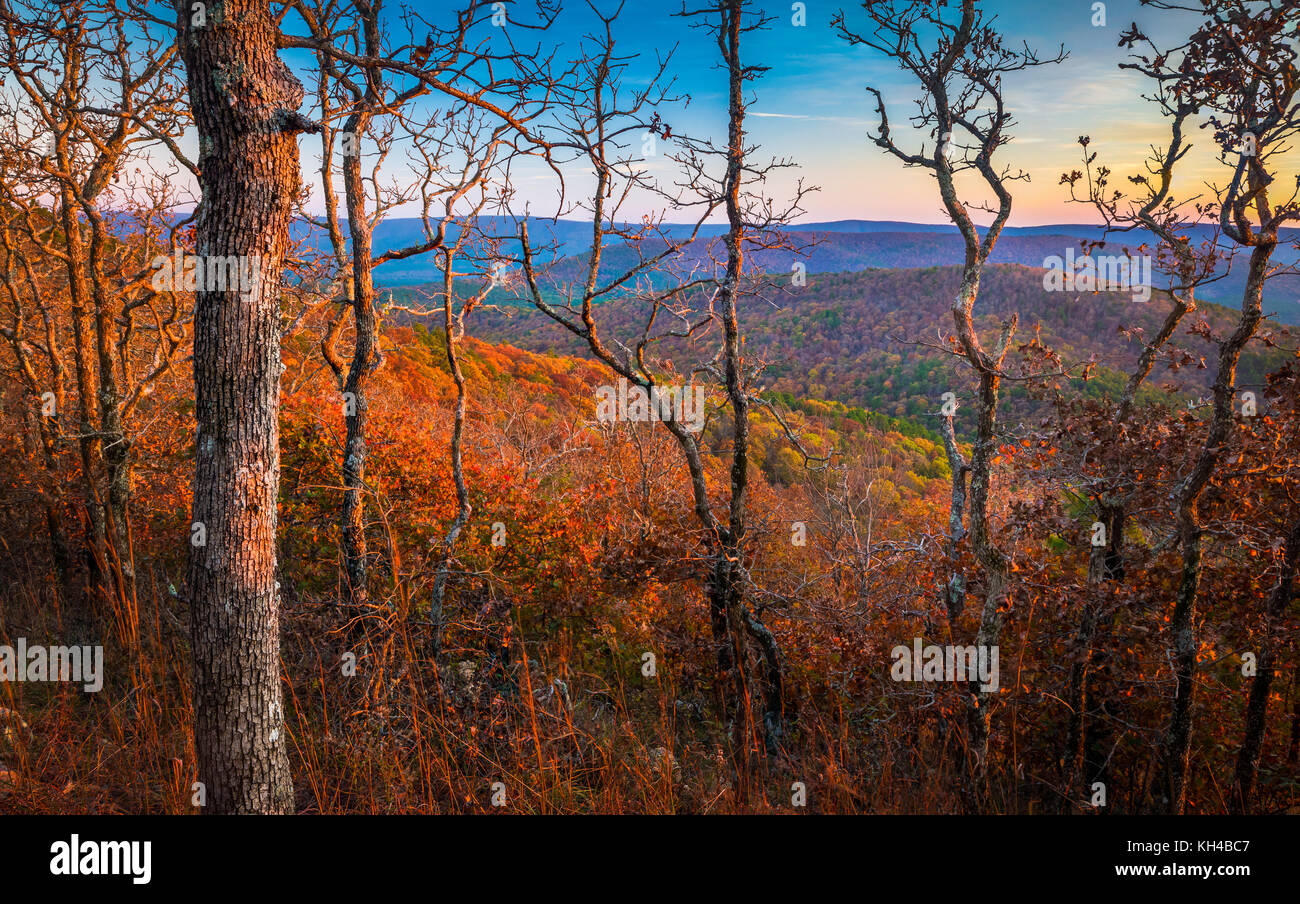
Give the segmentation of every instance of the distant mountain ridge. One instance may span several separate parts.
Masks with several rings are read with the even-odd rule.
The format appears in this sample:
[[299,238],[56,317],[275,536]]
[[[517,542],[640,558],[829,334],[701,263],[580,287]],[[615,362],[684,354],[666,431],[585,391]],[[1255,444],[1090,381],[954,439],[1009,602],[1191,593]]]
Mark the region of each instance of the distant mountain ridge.
[[[789,272],[799,259],[810,273],[939,267],[962,263],[965,248],[957,229],[949,224],[924,224],[895,221],[844,220],[798,224],[789,231],[793,243],[805,249],[800,257],[788,252],[757,252],[750,257],[753,266],[772,272]],[[1072,247],[1077,251],[1081,241],[1101,239],[1101,227],[1081,224],[1006,227],[991,258],[992,262],[1042,268],[1049,257],[1062,256]],[[530,237],[539,249],[538,262],[557,262],[562,270],[580,267],[590,248],[591,226],[585,221],[528,218]],[[376,272],[377,284],[388,288],[438,282],[437,263],[434,255],[423,255],[383,265]],[[1286,275],[1273,278],[1266,288],[1266,309],[1284,323],[1300,324],[1300,276]],[[375,254],[419,243],[425,234],[422,222],[414,217],[383,220],[375,230]],[[1234,308],[1239,307],[1245,268],[1238,260],[1225,278],[1202,287],[1197,295],[1204,300]],[[1139,230],[1111,235],[1102,254],[1132,253],[1153,237]],[[690,264],[708,260],[708,243],[723,232],[722,224],[708,224],[700,229],[700,238],[683,252]],[[485,220],[488,233],[505,239],[505,251],[514,253],[509,238],[515,235],[515,220],[493,216]],[[628,251],[611,244],[604,252],[611,266],[633,261]],[[1300,262],[1300,251],[1286,243],[1274,253],[1278,264]],[[317,245],[324,242],[324,233],[300,223],[297,229],[298,238]],[[676,239],[690,235],[691,225],[664,224],[665,234]],[[1207,227],[1188,229],[1198,240],[1210,235]],[[1288,241],[1300,240],[1300,230],[1284,230]],[[1164,285],[1157,273],[1156,288]]]

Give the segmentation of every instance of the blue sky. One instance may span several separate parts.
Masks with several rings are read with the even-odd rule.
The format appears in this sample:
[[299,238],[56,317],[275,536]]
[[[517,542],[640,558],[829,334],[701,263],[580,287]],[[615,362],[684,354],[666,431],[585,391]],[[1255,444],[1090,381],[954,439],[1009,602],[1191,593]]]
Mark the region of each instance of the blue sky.
[[[843,7],[850,24],[866,21],[859,7],[809,0],[806,27],[792,26],[789,3],[763,3],[763,8],[776,17],[770,30],[751,36],[745,56],[772,68],[758,84],[749,122],[751,136],[771,155],[792,157],[801,164],[802,176],[823,189],[806,203],[811,221],[856,218],[940,222],[945,220],[932,178],[920,169],[907,170],[868,141],[877,120],[873,101],[863,88],[869,82],[882,90],[896,128],[911,110],[914,87],[893,64],[861,48],[850,47],[833,33],[828,23],[836,10]],[[1151,105],[1141,100],[1141,79],[1116,68],[1128,52],[1117,46],[1119,33],[1135,20],[1155,36],[1182,16],[1140,8],[1136,0],[1110,0],[1106,5],[1106,26],[1094,28],[1092,0],[1008,0],[986,4],[1009,39],[1026,41],[1048,56],[1063,43],[1070,56],[1065,62],[1009,79],[1005,97],[1018,122],[1014,143],[1003,152],[1005,161],[1029,172],[1032,182],[1017,187],[1016,224],[1093,221],[1090,209],[1066,204],[1060,174],[1079,165],[1078,135],[1091,134],[1095,147],[1117,172],[1136,171],[1152,142],[1166,141],[1167,130]],[[711,47],[669,15],[669,4],[643,4],[655,11],[635,13],[641,27],[627,33],[629,47],[651,53],[669,34],[679,42],[678,72],[693,101],[684,127],[717,133],[724,119],[725,83],[710,54]],[[1189,159],[1185,185],[1190,189],[1219,172],[1204,140],[1206,153]]]
[[[806,0],[806,26],[792,24],[792,3],[764,0],[761,7],[775,18],[768,30],[749,35],[743,53],[746,61],[771,67],[754,88],[757,97],[748,120],[750,139],[761,145],[761,156],[789,157],[800,165],[797,175],[822,189],[806,199],[807,221],[853,219],[945,222],[932,178],[921,169],[906,169],[871,144],[867,137],[876,122],[875,107],[863,86],[870,83],[883,91],[896,130],[909,113],[915,88],[891,62],[840,40],[829,26],[834,12],[843,7],[851,25],[866,22],[858,5]],[[1063,43],[1070,56],[1065,62],[1008,78],[1005,100],[1019,123],[1001,160],[1028,172],[1032,181],[1017,186],[1013,225],[1096,221],[1090,208],[1067,204],[1059,174],[1080,164],[1079,134],[1089,134],[1103,161],[1123,176],[1138,170],[1151,144],[1167,141],[1167,127],[1141,97],[1142,79],[1116,68],[1128,52],[1117,46],[1119,34],[1135,20],[1152,36],[1186,34],[1195,22],[1184,15],[1142,8],[1137,0],[1107,0],[1105,26],[1094,26],[1094,0],[993,0],[984,4],[1010,41],[1024,41],[1049,56]],[[675,131],[716,137],[725,136],[725,75],[717,66],[717,48],[707,35],[673,14],[681,3],[627,0],[615,31],[619,52],[643,56],[629,68],[628,81],[647,75],[656,56],[676,46],[672,68],[679,89],[692,97],[688,109],[664,112]],[[540,40],[562,43],[561,55],[575,51],[593,21],[585,3],[569,1],[554,29]],[[1221,179],[1222,168],[1214,162],[1207,136],[1196,135],[1197,148],[1179,175],[1181,194],[1197,193],[1206,179]],[[553,187],[539,174],[519,180],[519,192],[539,213],[553,207]],[[416,2],[412,6],[432,21],[447,4]],[[647,163],[651,172],[670,178],[669,162],[661,158]],[[778,198],[789,195],[789,181],[776,179],[768,192]],[[303,145],[304,172],[315,169],[310,137]]]

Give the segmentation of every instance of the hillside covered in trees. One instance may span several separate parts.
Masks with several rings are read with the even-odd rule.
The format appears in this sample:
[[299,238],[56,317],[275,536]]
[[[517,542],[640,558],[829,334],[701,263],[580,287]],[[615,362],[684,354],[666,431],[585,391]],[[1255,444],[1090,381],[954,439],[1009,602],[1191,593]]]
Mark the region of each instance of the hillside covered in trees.
[[[1142,28],[1110,26],[1153,138],[1140,165],[1093,136],[1050,151],[1062,171],[1050,190],[1069,214],[1085,211],[1108,244],[1052,265],[1079,236],[1004,232],[1018,203],[1046,198],[1015,164],[1018,94],[1067,63],[1066,49],[1026,43],[993,1],[870,0],[836,12],[709,0],[667,13],[616,5],[462,3],[454,9],[326,0],[146,6],[114,0],[0,0],[0,814],[15,814],[1146,814],[1300,813],[1300,341],[1268,298],[1297,277],[1300,32],[1289,0],[1153,0]],[[828,43],[875,116],[869,131],[838,129],[855,154],[923,184],[952,227],[942,234],[808,229],[818,188],[755,139],[769,118],[820,129],[811,113],[774,113],[759,101],[783,70],[785,29]],[[1101,258],[1140,233],[1145,239],[1119,260]],[[423,278],[386,285],[400,267]]]
[[[789,277],[773,278],[774,287],[745,301],[747,351],[768,364],[763,375],[769,388],[792,397],[834,400],[937,429],[942,393],[954,389],[960,400],[968,397],[958,369],[941,342],[941,327],[961,278],[960,267],[813,274],[802,287],[789,286]],[[1010,358],[1028,374],[1044,350],[1060,358],[1056,379],[1008,388],[1002,409],[1010,421],[1037,421],[1051,404],[1050,387],[1093,398],[1117,398],[1148,337],[1157,333],[1175,302],[1157,290],[1148,302],[1135,301],[1131,292],[1110,291],[1054,293],[1043,290],[1043,269],[1003,265],[989,267],[982,288],[985,305],[978,321],[983,331],[993,331],[1002,319],[1017,313],[1026,328]],[[1212,340],[1230,330],[1234,313],[1214,304],[1204,304],[1175,331],[1143,394],[1144,404],[1183,405],[1203,399],[1213,381]],[[487,300],[499,302],[481,317],[478,336],[538,351],[576,352],[580,342],[552,329],[546,317],[502,290]],[[1243,390],[1263,388],[1266,375],[1286,363],[1297,343],[1292,329],[1274,322],[1243,355],[1236,384]],[[689,341],[671,338],[658,345],[655,353],[673,358],[685,368],[714,337],[705,333]],[[645,316],[643,305],[607,302],[608,321],[627,330]],[[974,411],[963,404],[956,421],[960,432],[973,428]],[[395,305],[426,289],[391,289]],[[707,298],[692,299],[695,309],[707,308]]]

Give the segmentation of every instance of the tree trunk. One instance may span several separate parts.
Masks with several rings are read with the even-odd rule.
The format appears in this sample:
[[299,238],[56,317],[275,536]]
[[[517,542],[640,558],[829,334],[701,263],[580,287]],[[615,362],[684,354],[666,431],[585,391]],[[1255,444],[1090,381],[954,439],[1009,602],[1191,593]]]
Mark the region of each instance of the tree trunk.
[[1165,744],[1163,777],[1166,812],[1180,815],[1185,808],[1187,776],[1189,765],[1197,654],[1195,618],[1202,573],[1202,533],[1198,508],[1201,497],[1218,464],[1234,423],[1235,375],[1242,350],[1255,332],[1262,317],[1262,292],[1275,242],[1262,242],[1253,248],[1243,301],[1241,318],[1234,332],[1221,346],[1217,376],[1213,388],[1214,408],[1208,434],[1194,466],[1178,490],[1178,525],[1183,554],[1182,576],[1171,620],[1170,629],[1174,644],[1175,697]]
[[[85,555],[88,579],[92,586],[103,577],[100,567],[101,555],[106,534],[95,463],[100,457],[99,433],[92,416],[92,401],[97,394],[91,350],[91,326],[89,310],[90,291],[84,268],[86,250],[73,192],[65,186],[60,197],[61,217],[68,255],[67,270],[74,339],[74,374],[77,387],[77,432],[85,511],[88,522]],[[88,630],[93,619],[90,609],[91,592],[82,594],[82,605],[73,616],[74,632]],[[65,148],[60,163],[67,157]]]
[[200,138],[202,203],[197,218],[197,249],[199,256],[242,256],[259,275],[250,291],[205,288],[195,293],[194,364],[197,428],[193,518],[206,528],[206,544],[190,549],[189,584],[194,659],[195,740],[199,780],[206,785],[210,813],[287,813],[294,807],[287,753],[280,679],[278,584],[276,580],[276,535],[279,476],[278,417],[281,367],[278,295],[292,203],[300,186],[295,132],[313,129],[297,111],[303,89],[277,56],[276,27],[268,5],[254,0],[231,0],[203,26],[191,26],[188,4],[177,6],[190,97]]
[[961,615],[964,608],[966,587],[966,577],[957,567],[959,545],[966,535],[964,516],[967,497],[969,468],[958,447],[952,415],[946,415],[941,428],[947,458],[952,474],[948,534],[945,540],[945,551],[950,574],[940,589],[947,613],[950,630]]
[[[726,239],[728,258],[725,278],[718,292],[724,331],[723,376],[733,416],[728,526],[718,551],[721,557],[715,568],[716,592],[725,600],[726,614],[736,654],[741,689],[745,679],[744,644],[746,635],[753,640],[763,661],[763,744],[769,755],[780,749],[783,733],[783,690],[780,662],[774,638],[745,604],[745,536],[747,528],[749,421],[749,401],[743,373],[743,358],[737,308],[744,266],[745,216],[740,197],[746,155],[744,123],[746,104],[743,93],[744,71],[740,58],[743,0],[728,0],[719,42],[724,49],[729,77],[729,135],[724,193],[729,229]],[[749,720],[747,693],[738,703],[746,707],[744,722]]]
[[[355,332],[354,349],[344,388],[346,407],[346,435],[342,471],[344,490],[340,519],[345,569],[351,603],[364,603],[368,598],[367,546],[364,529],[364,481],[368,450],[366,439],[368,416],[367,379],[374,368],[377,324],[374,306],[375,292],[372,269],[372,238],[359,152],[344,156],[343,167],[352,257],[352,298]],[[369,124],[369,115],[353,114],[344,128],[359,139]]]
[[1248,813],[1265,729],[1267,709],[1273,681],[1277,650],[1277,641],[1274,631],[1280,618],[1293,597],[1293,584],[1297,568],[1300,563],[1300,520],[1292,526],[1287,538],[1281,572],[1266,604],[1262,637],[1256,676],[1250,690],[1245,721],[1245,735],[1238,755],[1231,806],[1232,812],[1240,814]]
[[[992,540],[988,514],[991,485],[991,467],[995,442],[997,409],[999,400],[1000,375],[997,370],[1014,328],[1014,323],[1006,323],[995,364],[980,371],[979,418],[976,441],[972,455],[970,490],[971,503],[970,530],[974,554],[982,569],[985,582],[983,608],[975,645],[982,648],[991,648],[999,643],[1003,619],[1001,608],[1006,592],[1008,565],[1005,557]],[[968,709],[968,757],[972,759],[973,778],[982,780],[987,764],[991,709],[996,693],[981,690],[977,679],[970,684],[971,704]]]
[[107,471],[107,481],[104,518],[106,527],[106,552],[110,554],[109,567],[119,584],[118,591],[125,597],[133,594],[134,576],[130,553],[128,512],[131,472],[131,446],[123,424],[120,393],[115,368],[112,341],[114,320],[107,295],[103,270],[106,228],[101,216],[90,202],[82,204],[90,226],[89,259],[95,330],[101,451]]
[[444,599],[457,541],[473,511],[464,474],[463,461],[463,441],[467,396],[467,386],[459,361],[459,343],[463,333],[463,322],[454,315],[454,255],[448,250],[445,259],[443,292],[444,314],[444,332],[448,365],[457,391],[450,451],[453,477],[457,498],[457,513],[445,539],[443,557],[437,573],[431,599],[430,615],[431,629],[431,658],[437,659],[441,655],[442,636],[445,620]]
[[1090,726],[1086,718],[1087,710],[1095,708],[1091,697],[1091,677],[1097,666],[1096,637],[1102,613],[1102,597],[1109,582],[1122,580],[1124,572],[1122,538],[1126,516],[1124,505],[1103,499],[1096,501],[1098,520],[1106,527],[1106,545],[1092,546],[1090,551],[1087,594],[1072,642],[1072,658],[1066,702],[1069,708],[1065,753],[1061,764],[1064,777],[1062,807],[1068,810],[1073,800],[1077,782],[1082,781],[1085,786],[1100,779],[1089,766],[1085,748],[1089,746]]

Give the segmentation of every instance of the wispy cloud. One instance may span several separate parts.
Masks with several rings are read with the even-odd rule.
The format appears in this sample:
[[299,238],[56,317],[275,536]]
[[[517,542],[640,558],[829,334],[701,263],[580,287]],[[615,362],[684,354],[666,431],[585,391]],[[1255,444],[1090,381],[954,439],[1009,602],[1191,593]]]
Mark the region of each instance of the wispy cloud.
[[874,122],[858,118],[835,116],[821,116],[801,114],[775,113],[767,112],[750,111],[747,115],[760,118],[766,118],[800,120],[835,123],[854,126],[875,126]]

